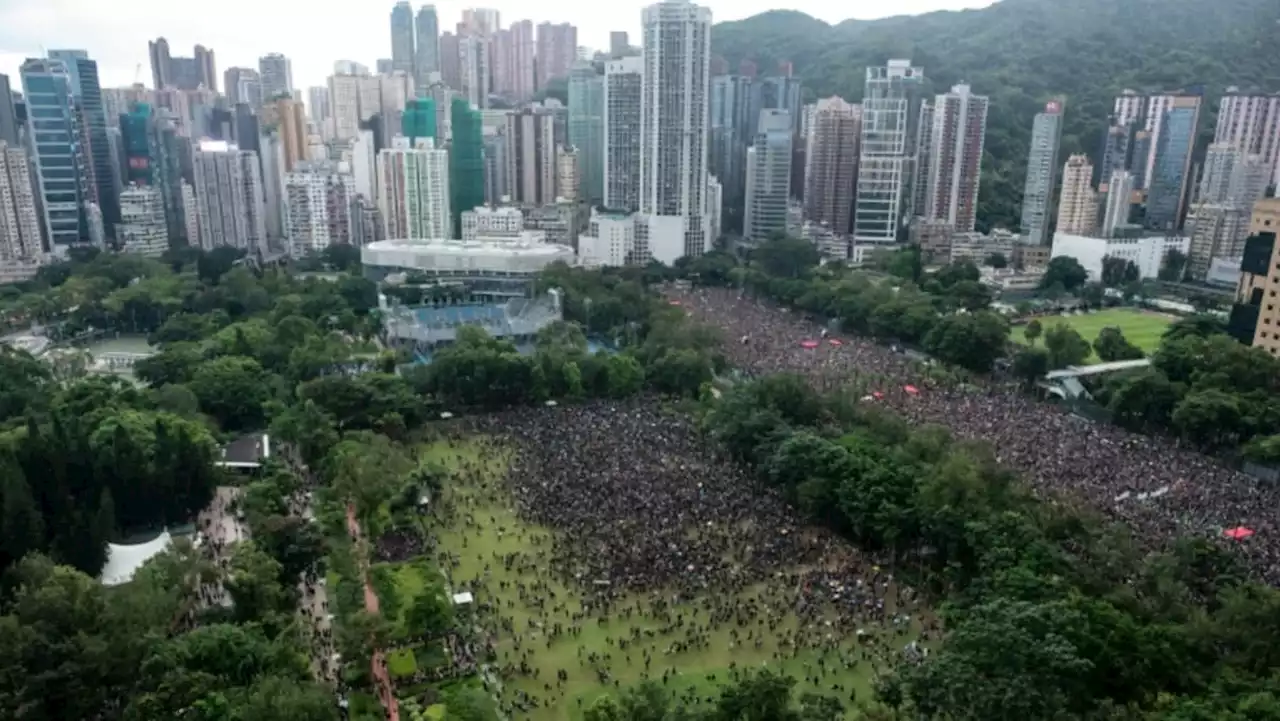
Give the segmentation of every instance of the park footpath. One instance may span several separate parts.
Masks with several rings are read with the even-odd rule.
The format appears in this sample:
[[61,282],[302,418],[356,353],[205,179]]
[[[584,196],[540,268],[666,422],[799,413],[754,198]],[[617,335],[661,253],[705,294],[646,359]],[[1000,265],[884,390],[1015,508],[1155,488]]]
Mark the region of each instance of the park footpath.
[[[383,649],[376,649],[371,660],[372,672],[377,684],[379,697],[390,721],[399,721],[398,701],[394,693],[394,688],[388,673]],[[369,565],[367,555],[361,552],[359,561],[364,593],[366,611],[372,614],[379,614],[379,602],[369,579]],[[359,543],[361,536],[361,530],[355,514],[355,508],[353,502],[347,502],[346,513],[348,530],[353,542]]]

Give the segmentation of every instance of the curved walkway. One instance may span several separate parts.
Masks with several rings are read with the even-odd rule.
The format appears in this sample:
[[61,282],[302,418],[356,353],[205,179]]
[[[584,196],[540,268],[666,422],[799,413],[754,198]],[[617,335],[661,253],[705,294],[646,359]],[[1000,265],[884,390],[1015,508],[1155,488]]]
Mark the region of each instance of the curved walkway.
[[[399,721],[398,701],[394,693],[394,688],[388,673],[383,650],[379,649],[374,651],[371,663],[371,671],[377,683],[379,697],[390,721]],[[373,614],[379,614],[379,601],[369,581],[368,558],[361,554],[359,561],[364,589],[366,611]],[[348,502],[346,509],[347,527],[352,540],[358,543],[361,537],[361,530],[355,515],[354,503]]]

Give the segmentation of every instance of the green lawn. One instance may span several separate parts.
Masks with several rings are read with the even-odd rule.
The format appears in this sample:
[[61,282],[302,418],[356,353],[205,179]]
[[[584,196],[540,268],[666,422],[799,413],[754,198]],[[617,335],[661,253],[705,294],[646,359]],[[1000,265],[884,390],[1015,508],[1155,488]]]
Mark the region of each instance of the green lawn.
[[[1039,317],[1044,332],[1062,322],[1073,328],[1091,345],[1105,327],[1118,327],[1126,339],[1149,355],[1157,350],[1163,333],[1175,320],[1164,314],[1126,308],[1116,308],[1080,315]],[[1026,325],[1022,324],[1010,328],[1011,339],[1018,344],[1027,344],[1024,332]],[[1100,361],[1094,353],[1085,361],[1092,364]],[[1042,337],[1036,344],[1043,343]]]
[[387,669],[391,676],[398,678],[409,678],[417,671],[417,665],[413,648],[400,648],[391,651],[386,654]]
[[[661,682],[664,670],[673,673],[666,686],[669,691],[710,698],[717,687],[731,680],[731,663],[739,670],[766,667],[786,672],[798,679],[796,692],[821,691],[838,696],[848,707],[851,693],[861,700],[870,700],[874,661],[862,659],[854,634],[832,635],[822,623],[803,627],[789,609],[798,590],[781,583],[752,586],[739,594],[740,604],[750,601],[782,610],[775,628],[768,632],[761,648],[745,641],[733,644],[728,623],[711,626],[703,598],[675,605],[673,611],[708,634],[705,647],[673,652],[670,645],[684,635],[659,633],[660,623],[645,616],[605,618],[590,610],[578,636],[559,636],[549,643],[540,629],[557,622],[570,626],[569,613],[582,611],[582,594],[546,574],[544,548],[550,547],[551,531],[519,521],[499,480],[505,457],[481,458],[478,447],[437,444],[426,448],[427,455],[455,468],[461,463],[485,469],[483,481],[468,483],[456,474],[446,485],[446,500],[457,503],[460,512],[439,531],[439,547],[455,556],[450,573],[455,584],[483,579],[476,601],[494,605],[498,611],[479,620],[498,637],[496,667],[508,662],[518,666],[522,652],[541,675],[536,679],[517,676],[503,688],[502,698],[510,702],[516,689],[539,697],[541,706],[519,717],[537,721],[576,719],[600,695],[634,685],[645,678],[644,651],[648,650],[653,661],[646,677]],[[917,628],[885,629],[869,623],[867,639],[897,650],[917,636]],[[807,647],[795,655],[778,641],[784,636],[825,639],[830,648],[822,652]],[[602,684],[584,658],[592,653],[609,655],[613,683]],[[633,628],[655,632],[653,639],[643,636],[622,652],[616,642]],[[561,688],[556,688],[556,671],[568,671],[569,681]],[[520,587],[530,588],[535,582],[540,588],[521,597]],[[826,671],[819,671],[818,657],[822,656]],[[510,566],[496,559],[514,559]]]

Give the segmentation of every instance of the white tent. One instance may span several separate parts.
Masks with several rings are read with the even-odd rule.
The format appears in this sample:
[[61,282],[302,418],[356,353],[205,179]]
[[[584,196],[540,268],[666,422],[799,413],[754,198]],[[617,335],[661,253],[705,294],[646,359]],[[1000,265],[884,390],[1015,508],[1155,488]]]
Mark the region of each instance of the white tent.
[[137,570],[147,561],[168,549],[172,542],[170,533],[166,530],[153,540],[143,543],[126,545],[108,544],[108,558],[99,580],[106,586],[115,586],[130,582]]
[[454,605],[465,605],[473,603],[473,595],[469,592],[461,592],[459,593],[453,594],[452,599]]

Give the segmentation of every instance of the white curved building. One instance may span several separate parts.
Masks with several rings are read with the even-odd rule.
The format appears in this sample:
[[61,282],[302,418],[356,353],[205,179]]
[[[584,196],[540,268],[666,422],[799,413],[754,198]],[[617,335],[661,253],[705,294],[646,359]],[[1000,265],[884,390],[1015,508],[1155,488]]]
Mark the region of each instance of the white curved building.
[[519,292],[518,286],[529,284],[537,273],[557,262],[574,263],[576,252],[569,246],[539,242],[540,234],[526,232],[518,238],[479,238],[467,241],[447,239],[419,240],[388,240],[369,243],[361,248],[361,259],[367,276],[378,281],[393,273],[413,272],[444,281],[473,282],[478,290],[486,288]]

